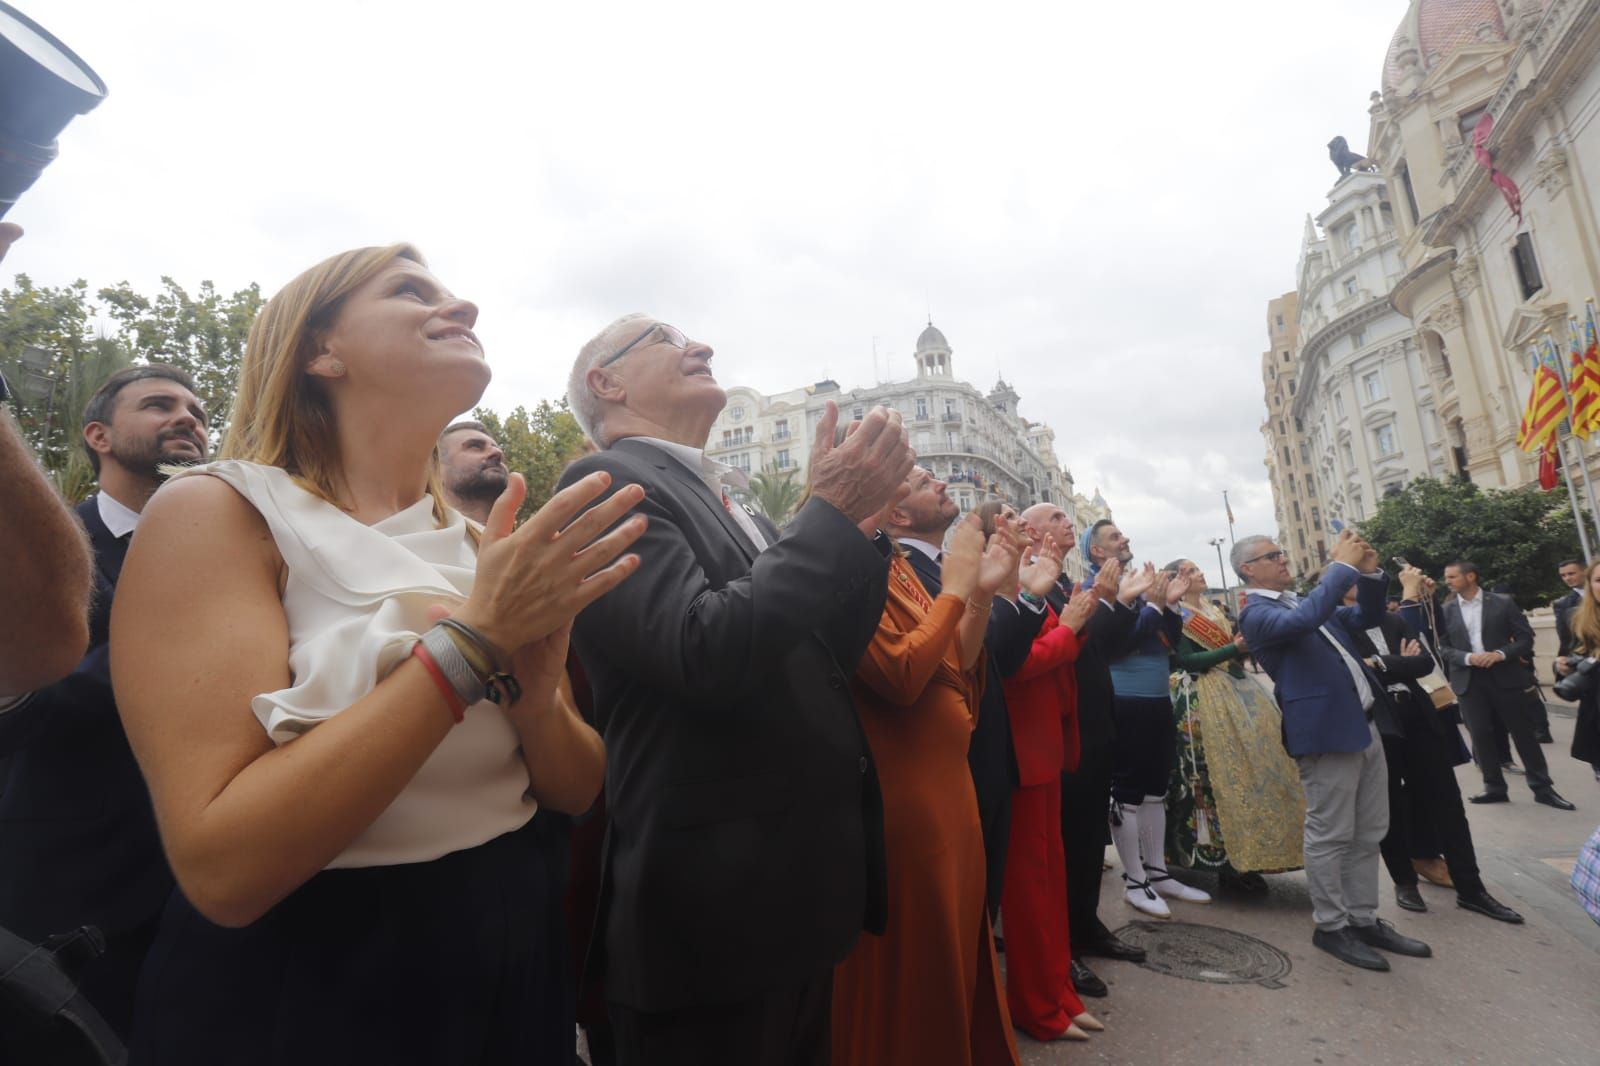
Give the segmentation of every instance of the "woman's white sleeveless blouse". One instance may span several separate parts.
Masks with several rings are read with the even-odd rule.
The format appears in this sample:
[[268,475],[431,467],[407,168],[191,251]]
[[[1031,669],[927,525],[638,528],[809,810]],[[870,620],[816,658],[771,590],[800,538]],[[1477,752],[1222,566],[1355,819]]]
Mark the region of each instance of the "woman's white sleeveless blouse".
[[[406,658],[429,622],[426,611],[432,604],[461,605],[473,587],[477,552],[464,518],[452,510],[445,528],[436,527],[431,496],[369,527],[303,489],[280,468],[229,459],[185,470],[176,477],[210,475],[227,482],[263,516],[288,569],[283,605],[288,624],[290,686],[253,697],[252,710],[275,745],[287,744],[366,695]],[[332,869],[423,862],[484,843],[527,822],[537,807],[526,794],[529,783],[516,732],[500,708],[486,700],[473,705],[388,808],[328,866]],[[315,792],[285,802],[317,803]]]

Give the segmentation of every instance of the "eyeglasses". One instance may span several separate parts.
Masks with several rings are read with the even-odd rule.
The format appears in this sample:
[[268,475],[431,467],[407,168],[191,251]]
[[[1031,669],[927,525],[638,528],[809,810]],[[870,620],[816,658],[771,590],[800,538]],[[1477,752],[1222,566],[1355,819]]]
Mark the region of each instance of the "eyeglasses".
[[1286,552],[1282,550],[1276,550],[1246,560],[1240,565],[1247,565],[1255,562],[1262,561],[1278,562],[1286,558]]
[[599,364],[600,369],[610,366],[658,330],[661,332],[663,341],[670,346],[686,350],[690,343],[683,333],[675,327],[659,323],[654,323],[619,350]]

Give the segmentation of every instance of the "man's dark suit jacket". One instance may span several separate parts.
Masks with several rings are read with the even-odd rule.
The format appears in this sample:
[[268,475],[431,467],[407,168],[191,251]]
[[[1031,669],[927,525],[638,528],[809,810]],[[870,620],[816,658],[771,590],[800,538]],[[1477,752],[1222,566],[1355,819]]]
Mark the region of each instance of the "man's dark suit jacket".
[[1404,641],[1418,639],[1416,634],[1397,614],[1385,613],[1377,622],[1389,652],[1381,653],[1364,628],[1354,621],[1344,623],[1364,661],[1377,660],[1379,665],[1375,672],[1384,685],[1403,684],[1410,697],[1409,704],[1384,701],[1383,706],[1394,712],[1387,723],[1378,718],[1379,705],[1375,704],[1375,717],[1383,734],[1401,736],[1416,728],[1424,727],[1441,736],[1449,735],[1455,728],[1443,713],[1435,710],[1430,698],[1417,682],[1434,670],[1433,658],[1425,651],[1411,657],[1399,654]]
[[111,936],[145,926],[157,918],[174,883],[161,849],[147,789],[124,734],[112,695],[108,653],[110,603],[128,545],[107,531],[93,496],[75,509],[89,535],[96,560],[89,649],[72,675],[35,693],[25,705],[0,715],[0,755],[10,756],[10,769],[0,801],[0,924],[33,941],[89,923]]
[[[1570,622],[1570,613],[1580,605],[1583,591],[1571,588],[1567,594],[1553,602],[1552,607],[1558,639],[1557,657],[1570,656],[1574,650],[1574,642]],[[1556,672],[1552,662],[1552,671],[1556,679],[1560,680],[1560,674]]]
[[[1097,605],[1080,637],[1080,648],[1075,667],[1078,690],[1078,714],[1080,753],[1079,766],[1100,766],[1109,763],[1115,738],[1114,693],[1110,669],[1110,649],[1123,645],[1137,622],[1138,610],[1114,601],[1111,605]],[[1065,609],[1071,583],[1064,578],[1046,599],[1058,615]]]
[[608,999],[644,1011],[752,1000],[775,988],[815,979],[846,956],[862,929],[882,931],[886,906],[881,792],[849,689],[850,677],[878,628],[887,595],[887,556],[830,503],[812,498],[760,556],[712,492],[675,458],[644,442],[625,439],[572,465],[560,480],[564,486],[600,469],[612,474],[612,490],[638,482],[648,493],[638,508],[650,525],[633,549],[643,564],[625,583],[581,612],[573,639],[590,683],[607,748],[606,799],[610,820],[598,927]]
[[1483,677],[1485,682],[1501,689],[1525,690],[1533,687],[1534,681],[1523,661],[1531,656],[1533,648],[1532,630],[1523,612],[1509,596],[1480,589],[1479,594],[1484,600],[1482,608],[1482,636],[1484,651],[1503,652],[1506,660],[1486,669],[1467,666],[1466,657],[1472,653],[1472,647],[1457,597],[1452,595],[1445,602],[1441,616],[1440,655],[1446,666],[1452,690],[1458,695],[1464,694],[1475,677]]
[[[969,746],[968,760],[976,789],[990,795],[1004,795],[1017,786],[1019,779],[1003,688],[999,681],[1016,673],[1026,660],[1043,620],[1043,613],[997,602],[989,617],[985,640],[990,678],[983,691],[978,718]],[[937,597],[942,589],[940,565],[922,551],[909,549],[907,558],[930,596]]]

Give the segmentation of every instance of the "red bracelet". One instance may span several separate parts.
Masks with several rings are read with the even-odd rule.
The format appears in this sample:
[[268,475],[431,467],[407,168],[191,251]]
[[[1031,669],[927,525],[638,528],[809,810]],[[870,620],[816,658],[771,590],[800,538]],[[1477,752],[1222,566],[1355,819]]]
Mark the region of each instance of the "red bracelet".
[[431,655],[419,639],[413,647],[412,654],[424,668],[445,698],[452,717],[456,723],[464,722],[465,706],[449,681],[442,672]]

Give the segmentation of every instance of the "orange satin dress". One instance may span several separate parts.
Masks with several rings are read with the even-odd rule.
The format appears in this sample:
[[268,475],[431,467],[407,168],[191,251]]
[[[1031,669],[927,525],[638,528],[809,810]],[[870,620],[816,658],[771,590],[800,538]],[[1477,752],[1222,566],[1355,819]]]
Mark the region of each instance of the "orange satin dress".
[[863,933],[852,952],[835,970],[832,1000],[833,1066],[1018,1066],[1018,1054],[1000,981],[985,904],[985,861],[979,814],[966,756],[983,686],[983,659],[971,673],[961,671],[957,640],[966,602],[951,594],[931,602],[912,568],[899,556],[892,561],[886,606],[878,629],[851,686],[877,769],[884,801],[888,899],[887,930],[882,937]]

